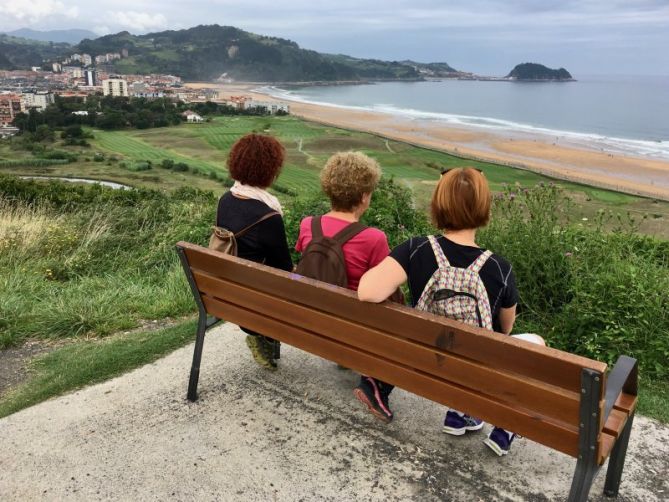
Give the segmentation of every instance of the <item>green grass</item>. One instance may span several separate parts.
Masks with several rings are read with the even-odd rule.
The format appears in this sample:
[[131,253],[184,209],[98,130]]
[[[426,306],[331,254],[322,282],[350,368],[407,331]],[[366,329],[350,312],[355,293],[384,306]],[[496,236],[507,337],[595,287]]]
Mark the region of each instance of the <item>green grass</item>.
[[27,382],[10,391],[0,399],[0,418],[11,414],[45,400],[88,385],[104,381],[151,362],[194,340],[195,324],[194,320],[161,330],[119,335],[103,340],[77,341],[36,359],[31,364],[32,375]]
[[669,423],[669,382],[665,381],[652,381],[642,380],[639,391],[639,399],[638,412],[642,415],[656,419],[665,423]]

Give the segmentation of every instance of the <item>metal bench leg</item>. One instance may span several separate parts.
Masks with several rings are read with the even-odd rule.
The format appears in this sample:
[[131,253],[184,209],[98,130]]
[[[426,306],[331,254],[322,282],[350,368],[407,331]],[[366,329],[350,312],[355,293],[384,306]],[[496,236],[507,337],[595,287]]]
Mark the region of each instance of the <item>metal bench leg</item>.
[[192,402],[197,401],[197,388],[199,377],[201,360],[206,329],[207,329],[207,319],[206,315],[200,315],[196,335],[196,339],[190,375],[187,396],[188,400]]
[[621,480],[626,454],[634,417],[634,412],[628,418],[627,422],[621,434],[617,440],[612,450],[609,461],[604,489],[604,494],[609,497],[613,497],[617,496]]
[[572,483],[568,500],[570,502],[586,502],[595,476],[597,474],[599,467],[594,460],[586,460],[578,459]]

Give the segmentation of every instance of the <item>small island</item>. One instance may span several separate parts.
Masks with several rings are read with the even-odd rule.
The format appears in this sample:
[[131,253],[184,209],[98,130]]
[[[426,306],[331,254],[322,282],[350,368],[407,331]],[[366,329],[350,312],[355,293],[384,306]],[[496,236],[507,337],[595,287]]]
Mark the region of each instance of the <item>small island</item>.
[[532,63],[524,63],[515,66],[513,70],[505,77],[508,79],[520,81],[574,81],[574,80],[570,73],[565,68],[552,69],[540,64]]

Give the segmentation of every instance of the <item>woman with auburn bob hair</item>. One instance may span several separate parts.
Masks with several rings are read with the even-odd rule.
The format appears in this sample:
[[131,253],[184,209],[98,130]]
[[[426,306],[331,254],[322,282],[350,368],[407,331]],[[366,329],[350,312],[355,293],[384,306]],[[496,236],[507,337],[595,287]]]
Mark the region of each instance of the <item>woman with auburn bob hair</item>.
[[[239,257],[287,271],[292,270],[293,266],[288,247],[283,219],[283,211],[279,200],[271,194],[267,190],[277,178],[284,163],[285,148],[273,137],[256,134],[248,134],[237,141],[230,150],[228,161],[229,174],[235,181],[231,189],[219,199],[216,224],[235,233],[251,227],[237,238],[238,253]],[[267,369],[273,370],[277,368],[275,357],[278,353],[278,342],[241,327],[247,333],[246,342],[256,362]]]
[[[381,302],[399,286],[408,281],[413,307],[509,335],[515,322],[518,293],[511,265],[502,257],[479,247],[476,241],[476,231],[487,224],[490,218],[491,194],[486,178],[479,170],[467,167],[443,171],[432,198],[431,207],[432,220],[441,233],[435,236],[414,237],[396,247],[384,261],[370,270],[361,278],[358,290],[359,300],[371,302]],[[444,421],[443,432],[457,436],[463,435],[467,432],[481,430],[483,421],[449,408]],[[507,454],[516,434],[494,427],[484,442],[499,456]],[[542,337],[527,334],[515,336],[535,343],[544,344]]]

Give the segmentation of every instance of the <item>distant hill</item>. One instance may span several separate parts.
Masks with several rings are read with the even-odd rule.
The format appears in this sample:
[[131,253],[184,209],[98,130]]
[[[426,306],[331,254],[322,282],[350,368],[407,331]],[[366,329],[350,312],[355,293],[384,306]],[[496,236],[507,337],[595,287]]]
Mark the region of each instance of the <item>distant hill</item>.
[[452,76],[453,73],[461,73],[452,67],[447,63],[443,62],[425,63],[421,63],[410,60],[405,60],[400,63],[416,68],[421,75],[428,77],[445,77]]
[[85,38],[76,45],[38,41],[0,34],[0,69],[24,68],[41,65],[44,60],[58,61],[73,53],[86,53],[92,56],[128,49],[128,57],[112,62],[113,71],[123,74],[167,73],[177,75],[187,80],[211,81],[221,77],[241,81],[284,82],[322,82],[378,80],[419,80],[425,77],[439,77],[456,71],[446,63],[419,63],[412,61],[387,61],[357,58],[339,54],[325,54],[300,48],[297,43],[286,39],[259,35],[228,26],[202,25],[190,29],[166,31],[141,35],[134,35],[126,31],[97,38]]
[[86,38],[94,38],[98,35],[91,31],[82,29],[54,30],[44,31],[33,30],[28,28],[22,28],[10,32],[6,32],[7,35],[34,40],[46,42],[76,44]]
[[0,34],[0,69],[24,69],[34,66],[41,66],[44,60],[57,59],[68,53],[71,45],[63,43],[54,43],[25,39],[4,34]]
[[228,26],[202,25],[190,29],[152,33],[138,36],[123,32],[90,40],[83,40],[75,50],[93,55],[127,48],[130,56],[114,63],[115,70],[121,73],[168,73],[178,75],[187,80],[211,80],[223,76],[236,80],[285,82],[362,80],[367,79],[421,79],[419,72],[412,66],[398,62],[354,58],[349,56],[325,54],[300,48],[297,43],[286,39],[259,35]]
[[515,66],[514,68],[507,76],[507,78],[514,78],[512,79],[527,81],[527,80],[542,81],[546,80],[551,81],[568,81],[573,79],[570,73],[565,68],[552,69],[540,64],[532,63],[525,63]]

